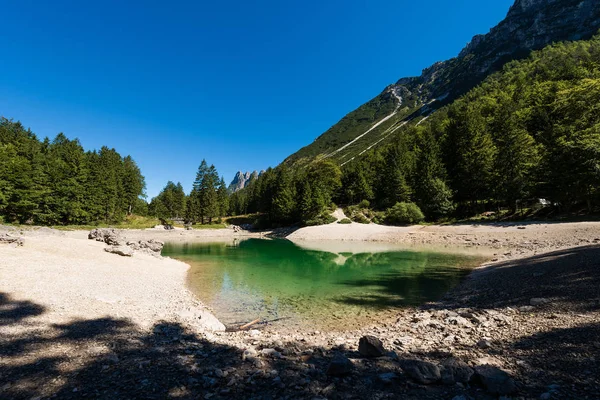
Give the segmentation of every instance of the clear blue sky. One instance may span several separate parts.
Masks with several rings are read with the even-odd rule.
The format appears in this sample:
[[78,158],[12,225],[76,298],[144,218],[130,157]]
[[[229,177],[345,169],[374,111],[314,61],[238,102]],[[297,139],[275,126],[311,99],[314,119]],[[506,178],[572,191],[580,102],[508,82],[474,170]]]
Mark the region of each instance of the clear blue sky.
[[301,147],[308,144],[347,113],[373,97],[401,77],[415,75],[434,62],[455,56],[474,34],[485,33],[503,18],[514,0],[414,1],[403,0],[201,1],[39,1],[20,0],[1,4],[0,115],[21,121],[41,137],[53,137],[59,132],[80,140],[85,148],[115,147],[122,155],[131,154],[146,176],[148,197],[156,195],[168,180],[180,181],[188,191],[202,157],[213,163],[229,183],[237,170],[259,170],[274,166]]

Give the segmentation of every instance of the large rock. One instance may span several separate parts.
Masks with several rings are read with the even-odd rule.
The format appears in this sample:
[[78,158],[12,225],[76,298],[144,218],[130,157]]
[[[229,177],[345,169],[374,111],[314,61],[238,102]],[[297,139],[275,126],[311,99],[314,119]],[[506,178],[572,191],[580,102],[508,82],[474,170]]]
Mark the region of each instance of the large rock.
[[448,385],[452,385],[456,383],[460,383],[465,384],[469,382],[474,374],[474,370],[462,361],[454,358],[449,359],[444,361],[441,366],[441,378],[443,383]]
[[511,378],[509,374],[499,368],[489,365],[484,365],[475,367],[475,373],[473,377],[473,381],[481,385],[490,393],[494,395],[509,395],[517,391],[516,382]]
[[109,245],[114,246],[123,245],[122,240],[119,233],[115,229],[109,228],[99,228],[91,230],[88,235],[88,239],[93,240],[104,242]]
[[353,363],[346,357],[341,355],[337,355],[331,362],[327,370],[327,375],[338,377],[345,376],[351,373],[354,368]]
[[135,250],[140,250],[145,251],[151,253],[155,253],[160,254],[164,246],[164,242],[155,239],[151,239],[147,241],[143,240],[126,242],[128,246]]
[[402,360],[400,364],[404,372],[410,377],[417,382],[426,385],[435,383],[441,380],[441,372],[438,366],[432,363],[424,361],[416,360]]
[[364,336],[360,338],[358,350],[361,355],[365,357],[383,357],[386,353],[382,343],[379,339],[373,336]]
[[11,244],[17,246],[23,246],[24,242],[23,238],[19,237],[11,236],[10,234],[6,233],[0,233],[0,243],[9,244]]
[[115,254],[122,256],[130,257],[133,256],[134,252],[130,247],[126,246],[110,246],[103,249],[107,252]]

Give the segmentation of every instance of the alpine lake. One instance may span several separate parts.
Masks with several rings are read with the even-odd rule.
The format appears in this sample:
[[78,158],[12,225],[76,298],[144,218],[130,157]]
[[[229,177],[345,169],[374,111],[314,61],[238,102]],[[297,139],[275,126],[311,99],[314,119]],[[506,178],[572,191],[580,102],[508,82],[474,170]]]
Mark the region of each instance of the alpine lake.
[[248,239],[217,243],[166,243],[162,254],[188,263],[191,267],[188,274],[188,287],[228,327],[236,327],[259,318],[262,324],[291,327],[309,327],[322,330],[347,330],[407,306],[415,306],[438,300],[448,291],[461,282],[472,269],[484,261],[487,257],[465,253],[449,253],[438,250],[404,249],[397,246],[371,243],[336,242],[304,243],[299,244],[281,239]]

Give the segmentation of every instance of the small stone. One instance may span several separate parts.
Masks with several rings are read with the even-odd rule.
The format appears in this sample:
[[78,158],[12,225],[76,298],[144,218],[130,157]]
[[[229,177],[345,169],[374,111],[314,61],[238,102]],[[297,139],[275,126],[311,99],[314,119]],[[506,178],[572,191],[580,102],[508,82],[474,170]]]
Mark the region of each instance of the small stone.
[[416,360],[403,360],[400,365],[406,374],[413,379],[419,383],[428,385],[429,384],[435,383],[441,379],[441,374],[440,370],[438,366],[432,363],[424,361]]
[[354,368],[353,363],[346,357],[341,355],[337,355],[331,362],[327,370],[327,375],[341,377],[339,376],[344,376],[350,374]]
[[365,357],[380,357],[385,355],[385,350],[381,341],[377,338],[373,336],[362,336],[359,341],[359,347],[358,349],[360,354]]
[[253,348],[249,348],[245,350],[244,351],[242,355],[242,360],[246,360],[249,358],[253,358],[257,356],[258,355],[257,351]]
[[265,356],[273,358],[281,358],[282,356],[282,354],[274,349],[270,348],[266,348],[268,349],[262,349],[261,352],[262,355]]
[[482,339],[477,344],[478,347],[483,349],[487,349],[491,347],[492,347],[492,343],[488,340]]

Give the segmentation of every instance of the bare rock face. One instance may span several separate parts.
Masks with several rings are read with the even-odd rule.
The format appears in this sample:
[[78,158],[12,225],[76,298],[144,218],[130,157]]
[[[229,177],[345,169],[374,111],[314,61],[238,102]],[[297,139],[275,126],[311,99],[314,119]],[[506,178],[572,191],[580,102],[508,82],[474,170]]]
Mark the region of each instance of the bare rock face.
[[451,100],[461,95],[480,82],[489,74],[498,70],[508,61],[527,57],[532,50],[538,50],[554,42],[570,40],[588,39],[600,30],[600,3],[596,0],[516,0],[504,20],[484,35],[475,35],[472,40],[457,57],[434,65],[424,70],[419,78],[401,78],[394,87],[400,86],[413,93],[419,85],[423,85],[421,102],[425,104],[435,99],[447,98]]
[[236,192],[246,187],[251,182],[257,179],[261,175],[262,175],[264,171],[257,172],[257,171],[243,173],[242,171],[238,171],[228,188],[229,192]]

